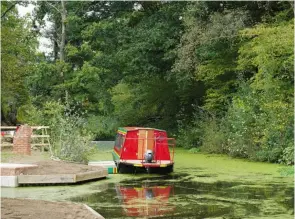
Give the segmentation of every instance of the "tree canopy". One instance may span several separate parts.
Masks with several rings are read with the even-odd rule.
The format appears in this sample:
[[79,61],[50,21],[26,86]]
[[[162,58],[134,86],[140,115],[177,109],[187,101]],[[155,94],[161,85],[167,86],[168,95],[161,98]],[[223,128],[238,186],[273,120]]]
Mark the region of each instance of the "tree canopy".
[[[279,2],[204,1],[196,2],[154,1],[150,2],[134,1],[62,1],[37,1],[32,21],[27,18],[20,18],[11,2],[2,0],[1,53],[2,104],[1,108],[2,124],[31,123],[50,123],[50,108],[60,104],[82,116],[86,129],[94,134],[96,139],[112,139],[118,126],[147,126],[165,129],[171,134],[177,137],[179,145],[189,148],[194,148],[213,153],[226,153],[230,155],[263,161],[293,163],[293,153],[294,61],[294,14],[292,2]],[[44,18],[48,19],[54,25],[45,35],[52,41],[52,54],[46,55],[37,52],[37,38],[40,34],[34,26],[39,26],[39,31],[45,25]]]

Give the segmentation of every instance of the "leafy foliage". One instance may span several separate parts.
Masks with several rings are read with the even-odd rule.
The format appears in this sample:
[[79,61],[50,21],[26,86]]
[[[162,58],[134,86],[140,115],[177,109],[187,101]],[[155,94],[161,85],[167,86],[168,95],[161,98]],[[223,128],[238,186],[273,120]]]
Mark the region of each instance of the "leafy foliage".
[[[53,152],[57,156],[72,160],[79,160],[78,156],[68,152],[75,151],[84,155],[88,153],[89,148],[86,143],[92,135],[100,139],[113,139],[117,126],[148,126],[165,129],[172,135],[176,135],[178,144],[188,148],[192,148],[192,152],[224,153],[234,156],[263,161],[293,164],[293,109],[294,91],[293,87],[294,75],[293,7],[291,2],[249,2],[243,1],[214,2],[210,1],[192,2],[140,2],[66,1],[66,32],[65,59],[60,61],[62,31],[61,2],[40,1],[37,5],[33,21],[44,26],[44,16],[53,23],[52,28],[47,32],[47,36],[52,42],[52,55],[36,55],[36,36],[31,30],[31,24],[25,19],[18,18],[15,9],[6,14],[1,26],[2,34],[2,102],[1,113],[7,123],[16,123],[15,114],[18,121],[34,124],[48,124],[55,128],[54,138],[55,144]],[[8,2],[0,2],[4,9],[10,7]],[[76,138],[70,139],[71,133],[75,133]]]
[[[66,160],[78,162],[88,163],[88,157],[93,149],[93,147],[91,144],[91,140],[93,137],[85,128],[85,120],[78,113],[63,109],[64,110],[62,113],[53,115],[52,119],[49,124],[51,128],[52,150],[52,155],[61,159]],[[48,105],[53,103],[48,103],[48,104],[44,106],[50,108],[48,109],[53,109],[53,106]],[[53,104],[57,105],[57,107],[61,108],[63,107],[54,103]]]
[[[3,19],[1,17],[1,82],[1,111],[2,121],[8,124],[16,123],[17,121],[16,115],[19,107],[26,104],[30,101],[29,93],[25,85],[26,78],[32,71],[36,48],[36,38],[34,33],[30,31],[31,25],[30,20],[19,19],[16,8],[12,8]],[[3,11],[7,10],[10,6],[10,3],[6,1],[1,1],[1,7]]]
[[287,164],[294,164],[293,139],[293,124],[294,118],[292,110],[294,107],[293,103],[294,99],[293,94],[293,63],[294,55],[292,50],[293,46],[293,23],[289,22],[282,22],[272,25],[260,25],[250,29],[243,30],[240,36],[248,38],[239,49],[239,53],[237,70],[243,79],[243,74],[251,72],[252,77],[249,80],[241,79],[238,91],[234,96],[224,117],[216,120],[211,117],[207,118],[200,118],[198,122],[198,126],[194,126],[192,130],[202,130],[201,139],[203,151],[218,153],[226,153],[233,156],[248,158],[261,161],[276,162],[281,162]]

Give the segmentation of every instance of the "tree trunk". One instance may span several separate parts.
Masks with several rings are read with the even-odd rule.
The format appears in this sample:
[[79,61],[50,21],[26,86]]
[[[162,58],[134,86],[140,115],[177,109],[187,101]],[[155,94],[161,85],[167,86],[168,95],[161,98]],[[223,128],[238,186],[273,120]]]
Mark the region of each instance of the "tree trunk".
[[56,25],[57,21],[55,19],[54,24],[54,25],[53,39],[54,39],[53,45],[54,61],[57,61],[59,58],[59,54],[58,56],[59,50],[60,49],[58,43],[57,29]]
[[[66,14],[65,1],[63,0],[61,0],[61,7],[62,5],[61,13],[62,23],[61,21],[62,31],[61,35],[60,52],[60,60],[63,64],[65,61],[65,51],[64,53],[65,48],[66,32],[65,26],[66,20]],[[68,92],[66,88],[65,90],[65,101],[67,105],[68,103]],[[64,83],[64,75],[63,68],[60,73],[61,78]]]
[[[62,22],[61,21],[62,29],[61,37],[60,50],[60,61],[63,62],[65,61],[65,56],[64,52],[65,42],[66,33],[65,30],[66,14],[65,4],[64,0],[61,0],[61,4],[62,8],[61,12]],[[63,78],[63,73],[61,70],[61,75]]]

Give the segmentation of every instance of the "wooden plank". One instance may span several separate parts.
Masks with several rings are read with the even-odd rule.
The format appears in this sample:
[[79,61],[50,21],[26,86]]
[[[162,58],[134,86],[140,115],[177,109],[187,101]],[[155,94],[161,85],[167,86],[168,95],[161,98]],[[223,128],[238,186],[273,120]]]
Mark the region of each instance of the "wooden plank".
[[137,158],[140,159],[144,159],[145,143],[146,131],[144,130],[139,130],[138,133],[139,131],[138,140],[138,149]]
[[1,134],[1,137],[8,137],[13,138],[15,136],[13,135],[6,135],[2,136]]
[[101,170],[94,171],[90,171],[82,173],[80,173],[76,174],[76,182],[77,182],[93,179],[103,178],[107,176],[108,174],[107,175],[107,170],[106,168],[102,168]]
[[13,145],[14,144],[10,144],[6,143],[6,144],[1,143],[1,147],[12,147]]
[[[44,129],[42,129],[42,136],[44,136]],[[42,140],[42,144],[44,144],[44,138],[40,139]],[[42,152],[44,152],[44,147],[42,147]]]
[[47,143],[43,143],[45,144],[41,143],[33,143],[35,144],[31,144],[31,146],[49,146],[51,144]]
[[48,138],[51,136],[49,135],[31,135],[31,138]]
[[48,126],[33,126],[30,128],[35,129],[46,129],[51,127]]
[[1,131],[3,129],[16,129],[18,127],[16,126],[0,126]]
[[[50,148],[50,138],[49,137],[46,139],[49,145]],[[48,135],[47,130],[49,129],[45,129],[45,135]]]
[[56,183],[72,183],[76,182],[76,178],[75,174],[57,174],[55,175],[19,175],[18,178],[18,183],[21,184],[39,184]]
[[154,148],[154,130],[147,130],[148,134],[147,132],[147,150],[152,150],[153,152]]

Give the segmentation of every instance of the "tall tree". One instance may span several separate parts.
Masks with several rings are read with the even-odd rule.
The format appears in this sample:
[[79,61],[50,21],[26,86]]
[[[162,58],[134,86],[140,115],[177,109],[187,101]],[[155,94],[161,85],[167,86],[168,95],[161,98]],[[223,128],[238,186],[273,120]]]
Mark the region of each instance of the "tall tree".
[[2,83],[1,90],[1,111],[2,123],[11,124],[16,124],[17,122],[16,116],[18,108],[30,101],[29,93],[26,84],[26,77],[31,73],[35,56],[37,43],[35,34],[31,30],[31,23],[25,18],[19,18],[15,7],[11,8],[11,3],[6,1],[1,1],[1,10],[9,12],[5,14],[1,20],[1,79]]

